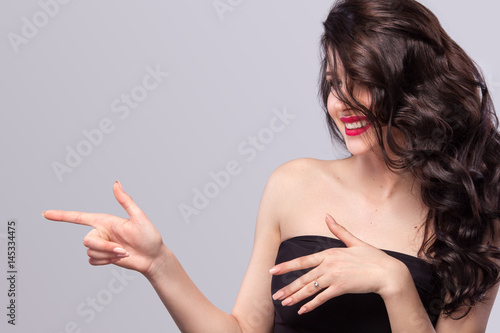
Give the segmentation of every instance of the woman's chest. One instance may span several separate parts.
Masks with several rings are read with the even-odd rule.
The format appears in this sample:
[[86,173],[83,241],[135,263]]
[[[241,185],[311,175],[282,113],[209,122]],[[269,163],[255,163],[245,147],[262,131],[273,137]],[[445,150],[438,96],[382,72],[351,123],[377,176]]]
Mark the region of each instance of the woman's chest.
[[287,203],[284,215],[280,220],[281,241],[300,235],[320,235],[330,237],[335,237],[328,228],[325,219],[327,213],[356,237],[378,248],[391,250],[416,256],[423,240],[425,227],[424,226],[427,210],[416,198],[406,197],[373,203],[367,202],[347,193],[340,194],[332,191],[326,191],[318,187],[317,191],[291,195]]

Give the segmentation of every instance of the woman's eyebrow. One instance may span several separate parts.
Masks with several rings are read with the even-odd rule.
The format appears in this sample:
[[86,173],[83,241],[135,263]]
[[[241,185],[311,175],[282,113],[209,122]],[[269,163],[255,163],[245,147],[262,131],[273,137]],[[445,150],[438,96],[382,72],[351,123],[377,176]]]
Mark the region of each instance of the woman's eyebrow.
[[330,76],[335,79],[339,81],[343,81],[342,80],[338,73],[333,72],[329,71],[326,71],[325,73],[325,77]]
[[342,76],[342,72],[341,72],[325,71],[325,75],[328,76],[328,75],[332,76],[336,76],[338,78]]

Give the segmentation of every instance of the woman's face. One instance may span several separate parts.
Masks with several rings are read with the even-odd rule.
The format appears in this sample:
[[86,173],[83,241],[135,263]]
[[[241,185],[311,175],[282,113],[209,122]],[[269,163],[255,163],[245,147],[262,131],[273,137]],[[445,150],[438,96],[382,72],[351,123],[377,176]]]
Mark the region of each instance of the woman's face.
[[[338,98],[335,93],[331,92],[328,98],[327,108],[330,116],[335,122],[345,141],[347,148],[352,155],[362,155],[373,151],[373,147],[377,144],[375,129],[369,123],[366,117],[352,109]],[[357,101],[358,101],[369,109],[371,101],[369,91],[359,87],[355,87],[353,94]],[[345,93],[344,70],[340,61],[336,61],[338,67],[336,72],[339,76],[338,81],[341,86],[340,89]],[[334,72],[327,66],[326,79],[332,85]]]

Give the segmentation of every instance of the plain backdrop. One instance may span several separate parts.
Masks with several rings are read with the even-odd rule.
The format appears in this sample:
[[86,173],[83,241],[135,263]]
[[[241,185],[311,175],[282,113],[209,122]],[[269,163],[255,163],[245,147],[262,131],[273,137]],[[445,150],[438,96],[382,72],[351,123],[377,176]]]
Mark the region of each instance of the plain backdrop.
[[[151,219],[197,285],[216,306],[230,313],[251,254],[256,216],[263,188],[272,170],[287,161],[303,157],[334,159],[345,156],[344,149],[332,147],[317,94],[319,65],[319,42],[323,22],[333,1],[238,0],[150,1],[5,0],[1,2],[0,77],[1,114],[0,127],[0,264],[3,276],[7,275],[7,221],[16,220],[16,326],[7,324],[8,279],[0,278],[1,332],[179,332],[147,280],[142,275],[113,266],[99,267],[90,266],[82,240],[91,228],[47,221],[41,217],[42,210],[57,209],[106,213],[127,216],[112,195],[113,182],[117,179]],[[422,2],[436,14],[447,31],[483,69],[497,106],[500,101],[500,50],[498,20],[500,4],[489,0],[426,0]],[[487,332],[500,331],[500,306],[494,306]],[[234,171],[230,178],[216,183],[213,176],[228,168]],[[199,193],[206,191],[211,196],[201,201]],[[183,216],[180,209],[189,210],[191,216]]]

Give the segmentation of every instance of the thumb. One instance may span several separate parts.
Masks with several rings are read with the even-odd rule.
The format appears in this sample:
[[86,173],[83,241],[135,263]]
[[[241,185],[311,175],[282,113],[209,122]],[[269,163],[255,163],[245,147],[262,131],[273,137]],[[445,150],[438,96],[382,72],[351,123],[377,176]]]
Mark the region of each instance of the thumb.
[[114,195],[117,200],[120,204],[125,210],[131,219],[139,219],[145,216],[142,211],[133,200],[129,194],[125,193],[121,185],[118,181],[115,181],[113,188]]
[[353,235],[346,229],[335,221],[335,220],[331,215],[327,214],[325,219],[329,229],[335,236],[349,247],[362,244],[365,243]]

